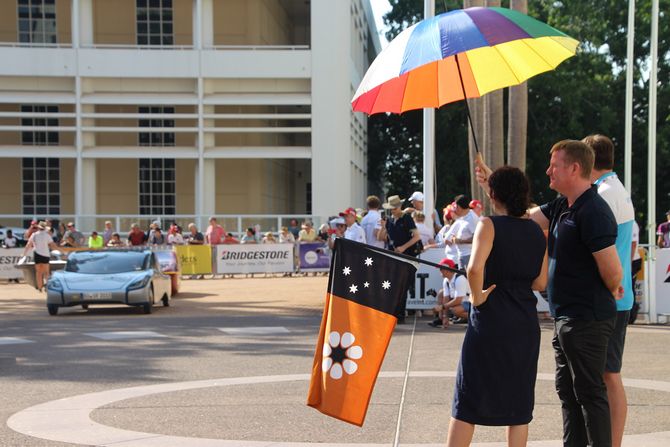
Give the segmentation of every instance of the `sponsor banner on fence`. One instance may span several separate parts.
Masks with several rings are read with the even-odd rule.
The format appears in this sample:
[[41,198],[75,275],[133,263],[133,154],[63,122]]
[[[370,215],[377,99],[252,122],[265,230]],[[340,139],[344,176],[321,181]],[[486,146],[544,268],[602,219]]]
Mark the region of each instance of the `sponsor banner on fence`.
[[[4,249],[0,248],[0,278],[7,279],[23,278],[23,274],[21,270],[17,269],[15,266],[23,256],[24,248],[18,248]],[[32,256],[31,258],[27,261],[32,261]]]
[[655,275],[655,291],[654,295],[656,300],[656,314],[670,314],[670,249],[666,248],[656,250]]
[[179,265],[176,252],[170,249],[168,250],[154,250],[155,255],[160,267],[161,272],[166,273],[179,273]]
[[299,265],[301,271],[309,270],[310,271],[328,271],[330,266],[330,250],[326,243],[303,243],[299,244]]
[[210,245],[180,245],[175,247],[181,266],[181,273],[184,275],[195,275],[212,274],[212,251]]
[[216,274],[251,273],[281,273],[292,272],[294,264],[293,253],[294,248],[293,244],[242,244],[238,245],[216,245]]
[[[437,293],[442,287],[442,276],[438,268],[419,263],[419,267],[416,272],[414,286],[410,288],[408,295],[406,309],[432,309],[437,303]],[[425,250],[418,258],[437,264],[444,256],[444,249],[438,248]]]

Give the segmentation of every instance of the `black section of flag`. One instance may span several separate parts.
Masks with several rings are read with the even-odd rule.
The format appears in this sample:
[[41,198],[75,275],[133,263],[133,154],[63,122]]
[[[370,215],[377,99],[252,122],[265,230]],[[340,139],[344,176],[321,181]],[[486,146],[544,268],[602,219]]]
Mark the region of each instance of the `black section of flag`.
[[333,295],[349,300],[385,313],[393,315],[400,299],[405,299],[409,284],[413,283],[416,271],[416,265],[409,261],[368,248],[366,245],[339,238],[335,242],[335,247],[330,269],[329,292]]

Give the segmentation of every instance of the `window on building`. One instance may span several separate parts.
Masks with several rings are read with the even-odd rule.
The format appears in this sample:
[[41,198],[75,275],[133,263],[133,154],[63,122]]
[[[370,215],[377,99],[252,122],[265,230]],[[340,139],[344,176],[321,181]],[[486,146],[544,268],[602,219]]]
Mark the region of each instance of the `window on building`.
[[310,183],[312,182],[306,183],[306,214],[312,214],[312,183]]
[[139,164],[139,192],[140,214],[159,216],[176,214],[176,172],[174,159],[140,159]]
[[173,15],[172,0],[136,0],[137,45],[173,45],[174,41],[173,26]]
[[[22,145],[36,145],[40,146],[51,145],[59,145],[59,133],[55,131],[46,131],[42,130],[28,131],[24,130],[22,133]],[[59,123],[57,118],[34,118],[21,118],[21,126],[42,127],[47,126],[54,127],[58,127]],[[58,113],[58,106],[52,105],[21,105],[20,112],[35,113]]]
[[[139,146],[175,146],[175,134],[172,132],[139,132]],[[162,119],[139,119],[139,127],[158,128],[174,128],[174,120]],[[139,113],[144,114],[174,114],[175,107],[150,106],[139,107]]]
[[23,214],[42,216],[52,216],[60,214],[60,168],[59,159],[55,158],[22,158],[22,209]]
[[18,0],[18,32],[19,42],[26,43],[48,43],[53,44],[57,43],[56,12],[55,0]]

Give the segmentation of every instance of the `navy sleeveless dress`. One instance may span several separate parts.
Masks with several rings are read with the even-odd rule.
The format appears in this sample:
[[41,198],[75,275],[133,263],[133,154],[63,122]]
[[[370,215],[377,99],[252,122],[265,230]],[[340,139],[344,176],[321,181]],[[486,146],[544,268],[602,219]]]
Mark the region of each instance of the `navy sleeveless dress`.
[[539,275],[546,246],[546,239],[540,227],[533,220],[503,216],[492,216],[495,232],[493,246],[485,266],[484,290],[493,284],[497,285],[484,304],[471,309],[458,369],[452,411],[452,417],[471,424],[493,426],[521,425],[531,422],[534,403],[534,396],[540,341],[540,332],[536,307],[536,298],[531,289],[532,281]]

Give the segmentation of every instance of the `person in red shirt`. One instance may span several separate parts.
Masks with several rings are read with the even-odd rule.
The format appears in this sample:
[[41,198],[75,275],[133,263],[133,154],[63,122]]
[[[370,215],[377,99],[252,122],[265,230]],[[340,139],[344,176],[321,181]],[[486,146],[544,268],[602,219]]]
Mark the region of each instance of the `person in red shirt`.
[[218,225],[217,221],[215,217],[210,217],[209,221],[209,225],[206,231],[205,238],[205,243],[212,245],[217,245],[222,243],[226,233],[222,226]]
[[128,246],[140,246],[144,245],[146,238],[145,234],[139,227],[138,223],[134,223],[131,225],[131,229],[128,236]]

